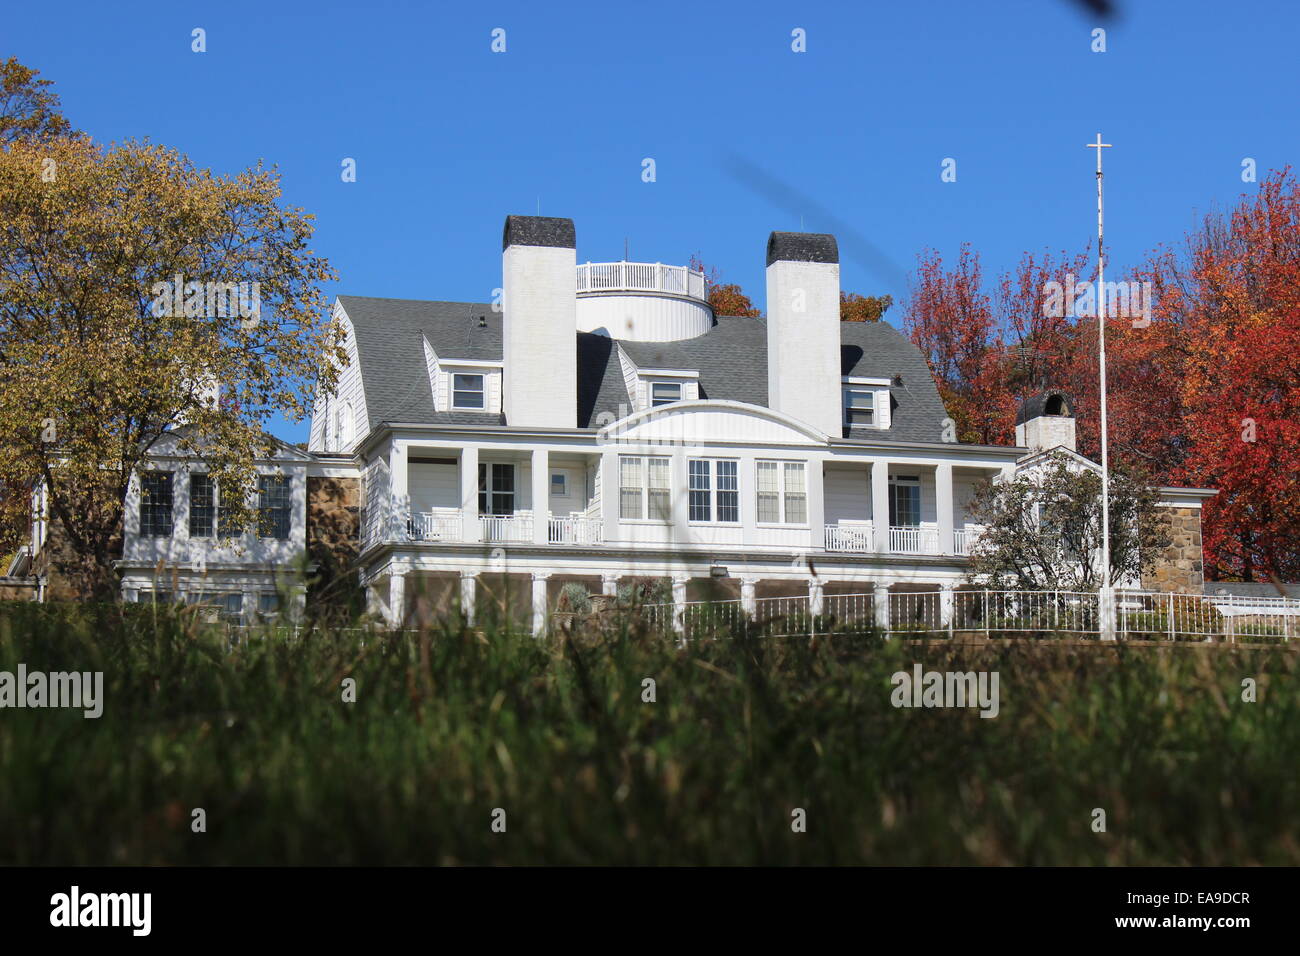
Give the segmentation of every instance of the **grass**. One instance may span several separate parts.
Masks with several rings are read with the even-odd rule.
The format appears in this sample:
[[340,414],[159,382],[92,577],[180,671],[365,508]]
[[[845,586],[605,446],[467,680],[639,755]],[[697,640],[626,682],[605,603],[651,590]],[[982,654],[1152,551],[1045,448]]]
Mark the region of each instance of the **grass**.
[[[106,704],[98,721],[67,710],[0,709],[0,864],[1294,864],[1300,861],[1300,703],[1297,654],[1284,648],[1089,646],[1063,642],[918,643],[867,636],[756,639],[740,632],[682,647],[659,635],[636,630],[541,640],[508,631],[481,634],[458,627],[396,635],[366,631],[256,632],[231,651],[223,632],[153,608],[0,604],[0,670],[103,670]],[[984,720],[974,710],[893,708],[890,675],[919,661],[928,670],[996,670],[1000,676],[1000,714]],[[191,832],[191,809],[206,810],[207,832]],[[1258,702],[1241,701],[1242,679],[1257,681]],[[807,832],[791,832],[793,809],[806,810]],[[343,678],[356,679],[356,703],[342,702]],[[1092,832],[1093,808],[1106,810],[1107,832]],[[495,808],[506,810],[506,833],[490,829]],[[643,680],[655,680],[656,702],[643,702]]]

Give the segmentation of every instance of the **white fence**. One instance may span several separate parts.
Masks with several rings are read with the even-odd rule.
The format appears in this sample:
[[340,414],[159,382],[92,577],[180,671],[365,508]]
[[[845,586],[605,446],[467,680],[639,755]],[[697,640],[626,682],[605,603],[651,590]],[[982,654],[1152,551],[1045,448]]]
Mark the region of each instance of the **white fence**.
[[[887,610],[878,604],[874,593],[826,594],[816,614],[808,596],[756,599],[752,613],[747,613],[739,600],[646,605],[634,611],[653,627],[674,630],[686,638],[717,635],[746,624],[772,636],[878,632],[890,635],[925,634],[940,636],[979,634],[988,638],[1072,636],[1097,640],[1101,632],[1101,611],[1098,592],[1054,591],[1007,591],[966,589],[949,591],[889,592]],[[1116,637],[1122,640],[1166,641],[1287,642],[1300,636],[1300,600],[1128,591],[1116,593]]]
[[690,270],[688,267],[649,263],[617,262],[613,263],[587,263],[576,266],[576,292],[611,291],[649,291],[683,295],[707,301],[707,283],[704,273]]

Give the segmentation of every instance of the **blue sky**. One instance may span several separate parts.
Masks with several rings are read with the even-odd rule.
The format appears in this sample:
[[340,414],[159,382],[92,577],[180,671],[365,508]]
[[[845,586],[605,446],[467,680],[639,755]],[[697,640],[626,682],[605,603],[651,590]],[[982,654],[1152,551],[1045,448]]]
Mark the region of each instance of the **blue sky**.
[[[1241,160],[1255,158],[1261,176],[1300,157],[1296,3],[1118,0],[1119,18],[1104,24],[1072,0],[1005,0],[887,3],[431,3],[97,2],[8,5],[0,29],[0,56],[14,55],[55,82],[70,122],[103,141],[145,137],[183,149],[198,163],[229,174],[262,160],[281,169],[286,200],[318,215],[315,246],[342,276],[332,293],[485,301],[500,282],[500,231],[505,214],[540,212],[576,220],[579,261],[622,259],[625,237],[633,260],[683,263],[695,251],[762,304],[765,240],[770,229],[831,231],[826,211],[861,235],[892,265],[875,263],[842,242],[844,289],[904,297],[904,278],[926,246],[952,255],[963,241],[981,251],[987,275],[1011,268],[1024,251],[1079,249],[1095,235],[1094,151],[1084,147],[1100,129],[1114,148],[1107,151],[1107,236],[1115,275],[1160,243],[1176,242],[1201,215],[1256,187],[1241,181]],[[764,196],[737,174],[733,156],[751,164],[805,199]],[[273,432],[303,441],[305,425],[271,424]],[[190,52],[193,28],[206,30],[207,53]],[[1106,28],[1106,53],[1092,53],[1092,29]],[[357,182],[339,177],[344,157],[356,159]],[[941,182],[941,163],[956,159],[957,182]],[[493,29],[506,30],[506,53],[491,52]],[[655,159],[656,182],[642,182],[642,160]],[[790,49],[795,28],[806,31],[806,53]]]

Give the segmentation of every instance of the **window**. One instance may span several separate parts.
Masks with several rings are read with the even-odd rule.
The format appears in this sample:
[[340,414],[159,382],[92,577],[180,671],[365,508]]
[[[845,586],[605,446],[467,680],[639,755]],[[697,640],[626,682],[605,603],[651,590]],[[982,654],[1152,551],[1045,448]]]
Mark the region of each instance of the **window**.
[[889,490],[889,521],[891,526],[900,527],[918,527],[920,523],[920,486],[918,477],[900,476],[890,479]]
[[212,537],[214,533],[215,505],[215,490],[212,478],[207,474],[200,473],[190,475],[189,531],[190,537]]
[[236,527],[233,520],[233,510],[229,504],[230,496],[226,490],[217,488],[217,529],[220,536],[228,538],[234,537],[243,530]]
[[170,536],[173,531],[173,498],[172,471],[148,471],[141,474],[140,527],[140,535],[145,536]]
[[259,533],[260,537],[284,540],[289,537],[291,509],[290,500],[289,478],[281,476],[260,476],[258,480],[258,513]]
[[739,522],[737,467],[737,462],[733,460],[692,459],[688,461],[689,520],[701,522],[713,521],[730,523]]
[[242,617],[243,594],[238,592],[228,593],[202,591],[187,593],[187,603],[200,607],[212,609],[220,620],[230,623],[241,623]]
[[849,427],[856,426],[873,426],[876,420],[875,411],[875,393],[871,390],[855,388],[847,388],[843,390],[844,398],[844,424]]
[[452,374],[452,385],[453,389],[452,406],[457,409],[485,409],[485,376],[481,374],[458,374]]
[[667,522],[671,517],[670,484],[670,460],[665,457],[650,457],[622,456],[620,460],[620,518],[631,520],[648,519]]
[[807,511],[805,466],[803,462],[760,461],[757,464],[757,519],[759,523],[803,524],[807,522]]
[[345,449],[351,444],[353,439],[354,419],[353,409],[351,403],[345,403],[342,408],[341,413],[341,418],[339,426],[339,447]]
[[260,617],[267,618],[273,618],[279,615],[281,608],[281,598],[279,594],[275,592],[261,592],[258,596],[258,606],[257,610]]
[[682,384],[671,382],[653,382],[651,386],[651,407],[657,407],[682,400]]
[[489,515],[513,515],[515,510],[515,466],[508,463],[480,463],[478,467],[479,497],[479,513]]
[[567,476],[563,473],[553,473],[551,476],[551,494],[562,497],[566,497],[568,493],[567,488]]

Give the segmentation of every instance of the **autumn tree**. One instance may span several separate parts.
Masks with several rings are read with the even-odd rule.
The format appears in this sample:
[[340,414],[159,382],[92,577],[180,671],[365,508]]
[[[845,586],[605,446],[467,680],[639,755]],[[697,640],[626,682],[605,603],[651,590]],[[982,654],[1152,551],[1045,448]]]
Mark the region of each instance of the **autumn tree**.
[[893,303],[893,299],[891,295],[877,296],[865,296],[841,290],[840,297],[840,321],[880,321],[884,314]]
[[705,265],[697,252],[689,257],[689,269],[705,273],[708,292],[708,302],[716,316],[735,316],[751,318],[762,318],[762,311],[756,308],[738,284],[720,284],[720,271],[715,267]]
[[[164,435],[175,435],[182,449],[206,462],[222,489],[233,525],[247,521],[254,460],[269,442],[262,426],[273,413],[297,419],[306,413],[318,384],[331,390],[344,357],[319,286],[334,273],[310,248],[311,215],[281,204],[278,174],[259,166],[227,178],[196,167],[175,149],[132,142],[104,149],[81,137],[12,141],[0,153],[0,404],[0,487],[44,486],[52,526],[74,558],[65,569],[90,593],[110,597],[116,589],[112,563],[129,483],[150,450]],[[4,525],[11,538],[25,523],[27,502],[10,495]]]
[[38,71],[24,66],[14,57],[0,63],[0,147],[18,140],[41,140],[69,134],[71,130],[69,123],[59,110],[59,98],[51,89],[51,81],[38,78]]
[[1177,394],[1177,440],[1167,453],[1170,478],[1178,483],[1218,488],[1219,494],[1205,505],[1203,531],[1209,575],[1220,578],[1296,580],[1300,573],[1300,352],[1300,186],[1288,170],[1273,173],[1226,214],[1207,216],[1179,247],[1155,252],[1136,276],[1153,285],[1154,329],[1164,346],[1160,354],[1161,385]]

